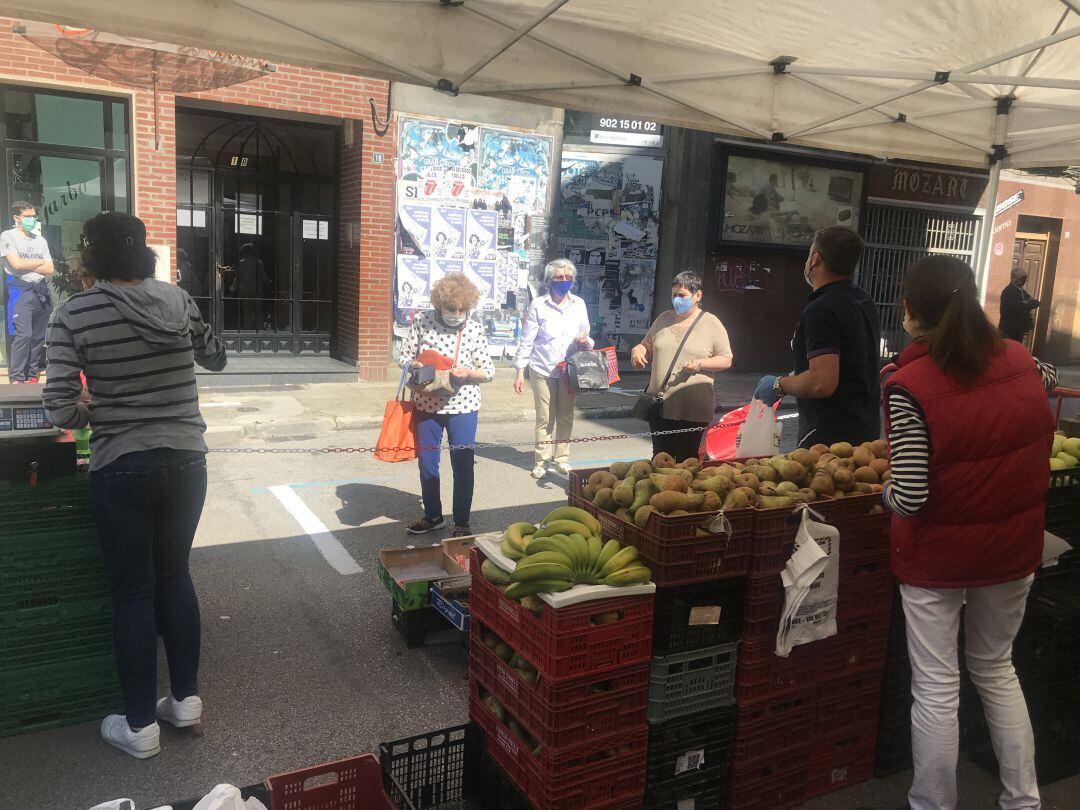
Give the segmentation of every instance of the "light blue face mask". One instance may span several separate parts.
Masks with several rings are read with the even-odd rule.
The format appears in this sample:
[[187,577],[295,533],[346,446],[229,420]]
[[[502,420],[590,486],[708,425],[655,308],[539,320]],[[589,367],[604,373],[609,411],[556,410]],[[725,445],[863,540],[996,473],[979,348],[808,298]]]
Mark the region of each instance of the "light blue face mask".
[[26,216],[22,218],[21,226],[26,233],[31,233],[37,228],[37,218],[33,216]]
[[674,309],[677,314],[682,315],[688,314],[693,308],[695,304],[693,297],[686,297],[676,296],[672,298],[672,304]]

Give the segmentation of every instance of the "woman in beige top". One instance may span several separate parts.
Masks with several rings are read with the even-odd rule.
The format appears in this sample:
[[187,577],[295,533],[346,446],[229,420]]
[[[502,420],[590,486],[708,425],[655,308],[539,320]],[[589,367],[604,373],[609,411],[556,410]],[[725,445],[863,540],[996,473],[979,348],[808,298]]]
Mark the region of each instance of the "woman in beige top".
[[[713,420],[715,411],[714,374],[732,366],[732,355],[726,329],[717,317],[700,309],[702,282],[698,275],[688,271],[675,276],[672,286],[673,310],[662,313],[654,322],[643,340],[630,352],[633,368],[642,369],[652,363],[648,393],[662,394],[662,415],[650,419],[650,429],[654,434],[659,431],[699,428],[690,432],[653,437],[653,453],[667,452],[680,462],[698,455],[701,433]],[[663,380],[674,358],[674,371],[661,392]],[[676,358],[676,351],[692,324],[693,330]]]

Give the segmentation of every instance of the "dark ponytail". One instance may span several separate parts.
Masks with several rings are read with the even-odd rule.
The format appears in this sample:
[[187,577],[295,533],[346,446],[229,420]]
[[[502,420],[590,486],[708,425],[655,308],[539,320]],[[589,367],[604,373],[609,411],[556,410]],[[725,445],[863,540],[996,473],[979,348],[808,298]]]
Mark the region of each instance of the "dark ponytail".
[[952,256],[934,255],[917,261],[908,268],[905,279],[903,297],[912,318],[929,332],[925,337],[930,356],[943,372],[965,383],[974,381],[984,373],[992,357],[1004,349],[1001,337],[988,319],[979,302],[974,273],[967,264]]

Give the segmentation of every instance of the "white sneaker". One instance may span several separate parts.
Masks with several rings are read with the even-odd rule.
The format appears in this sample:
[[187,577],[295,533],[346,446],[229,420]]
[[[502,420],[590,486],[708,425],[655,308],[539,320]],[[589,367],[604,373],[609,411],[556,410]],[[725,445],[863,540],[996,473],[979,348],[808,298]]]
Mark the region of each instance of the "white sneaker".
[[556,464],[556,470],[561,474],[565,475],[569,475],[573,468],[568,462],[560,462]]
[[177,701],[171,694],[159,700],[156,707],[156,715],[158,719],[167,722],[177,728],[189,727],[200,724],[203,707],[203,702],[199,696],[190,696],[181,701]]
[[131,729],[125,716],[113,714],[106,717],[102,722],[100,731],[102,737],[105,741],[137,759],[147,759],[160,753],[160,726],[155,722],[143,728],[137,732]]
[[532,477],[538,480],[544,477],[546,473],[546,467],[543,463],[535,465],[531,473]]

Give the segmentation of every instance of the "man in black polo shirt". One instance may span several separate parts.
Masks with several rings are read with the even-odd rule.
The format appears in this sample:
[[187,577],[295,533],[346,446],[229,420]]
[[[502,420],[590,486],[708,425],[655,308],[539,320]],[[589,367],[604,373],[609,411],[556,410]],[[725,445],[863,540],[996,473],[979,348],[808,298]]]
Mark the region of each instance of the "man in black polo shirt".
[[876,306],[868,293],[854,283],[853,278],[863,247],[863,241],[854,231],[843,227],[828,227],[817,232],[804,268],[804,277],[813,290],[796,329],[793,341],[794,374],[781,376],[765,375],[759,382],[754,396],[771,406],[787,395],[794,395],[798,402],[799,416],[798,445],[802,447],[846,441],[855,444],[880,438],[880,327]]

